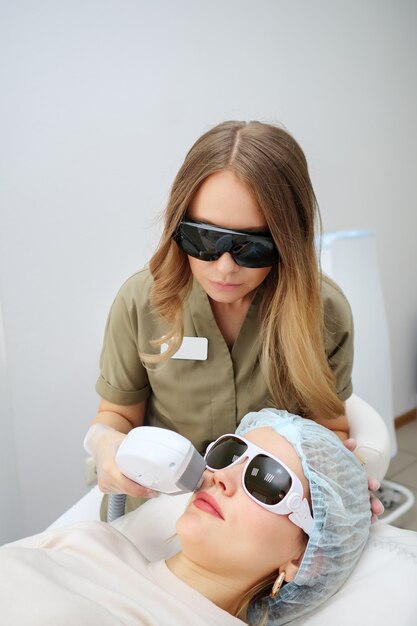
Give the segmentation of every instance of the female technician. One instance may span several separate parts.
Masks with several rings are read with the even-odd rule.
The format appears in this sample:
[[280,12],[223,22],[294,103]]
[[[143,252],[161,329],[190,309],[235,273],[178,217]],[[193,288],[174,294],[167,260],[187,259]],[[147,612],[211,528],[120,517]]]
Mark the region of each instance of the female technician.
[[[114,459],[119,443],[132,428],[145,424],[172,429],[189,438],[202,453],[208,443],[226,432],[234,432],[244,414],[272,406],[308,417],[336,432],[344,440],[349,434],[343,403],[352,393],[353,330],[350,306],[336,284],[320,274],[315,245],[315,227],[320,218],[304,154],[294,139],[284,129],[264,123],[227,121],[204,134],[190,150],[175,179],[165,213],[164,233],[148,267],[129,278],[118,292],[108,318],[100,364],[101,372],[96,388],[102,399],[86,439],[96,463],[100,488],[105,492],[125,493],[139,498],[153,494],[126,478],[117,469]],[[136,507],[132,500],[125,510]]]

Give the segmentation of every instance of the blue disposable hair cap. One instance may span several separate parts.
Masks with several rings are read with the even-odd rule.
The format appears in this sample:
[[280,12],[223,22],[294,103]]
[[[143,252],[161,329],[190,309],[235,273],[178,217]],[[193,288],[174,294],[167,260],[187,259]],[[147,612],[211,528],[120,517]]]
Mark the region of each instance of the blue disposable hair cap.
[[283,587],[276,598],[265,598],[251,605],[248,616],[249,624],[257,624],[266,613],[265,626],[277,626],[287,624],[318,608],[323,602],[339,590],[348,577],[358,560],[368,538],[371,515],[366,472],[352,452],[348,451],[339,438],[328,429],[310,420],[275,409],[264,409],[246,414],[235,432],[241,436],[258,427],[271,427],[292,444],[301,460],[303,471],[309,483],[314,524],[302,560],[295,578]]

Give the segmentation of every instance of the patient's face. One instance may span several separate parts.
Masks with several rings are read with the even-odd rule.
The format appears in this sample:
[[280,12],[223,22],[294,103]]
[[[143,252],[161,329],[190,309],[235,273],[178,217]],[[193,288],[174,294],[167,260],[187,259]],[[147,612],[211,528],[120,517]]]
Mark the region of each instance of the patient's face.
[[[232,575],[237,572],[251,574],[256,580],[260,580],[271,573],[288,560],[300,555],[303,551],[305,544],[305,537],[303,531],[289,520],[288,515],[278,515],[270,512],[261,507],[246,494],[242,486],[242,475],[245,463],[214,472],[206,470],[203,484],[194,496],[184,515],[178,521],[177,528],[184,554],[201,566],[225,575]],[[308,497],[308,483],[303,474],[300,460],[293,447],[287,440],[276,433],[271,427],[254,429],[244,437],[280,459],[299,476]]]

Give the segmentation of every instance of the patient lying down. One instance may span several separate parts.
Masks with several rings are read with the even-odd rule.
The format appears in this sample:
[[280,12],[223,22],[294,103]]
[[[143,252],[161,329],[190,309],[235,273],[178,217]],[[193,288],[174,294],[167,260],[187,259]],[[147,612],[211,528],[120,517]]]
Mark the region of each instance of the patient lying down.
[[3,623],[13,626],[101,625],[191,626],[241,624],[285,624],[315,609],[341,586],[358,560],[368,536],[370,516],[366,474],[356,459],[330,431],[310,421],[279,411],[266,409],[246,415],[234,436],[223,436],[208,449],[203,483],[176,524],[182,550],[166,561],[149,563],[129,540],[115,528],[102,522],[86,522],[64,529],[52,530],[0,548],[0,603]]

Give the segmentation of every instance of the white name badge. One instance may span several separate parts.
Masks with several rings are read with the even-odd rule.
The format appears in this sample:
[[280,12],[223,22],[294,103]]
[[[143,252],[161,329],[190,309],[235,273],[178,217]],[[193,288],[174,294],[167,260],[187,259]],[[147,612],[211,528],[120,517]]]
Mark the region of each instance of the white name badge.
[[[204,337],[184,337],[181,345],[175,354],[171,357],[172,359],[195,360],[207,360],[208,356],[208,339]],[[161,345],[161,353],[165,352],[168,348],[168,344],[165,343]]]
[[[176,353],[172,355],[171,359],[182,359],[192,361],[206,361],[208,353],[208,341],[207,337],[184,337],[181,344]],[[161,347],[161,354],[167,351],[168,347],[168,343],[163,343]]]

